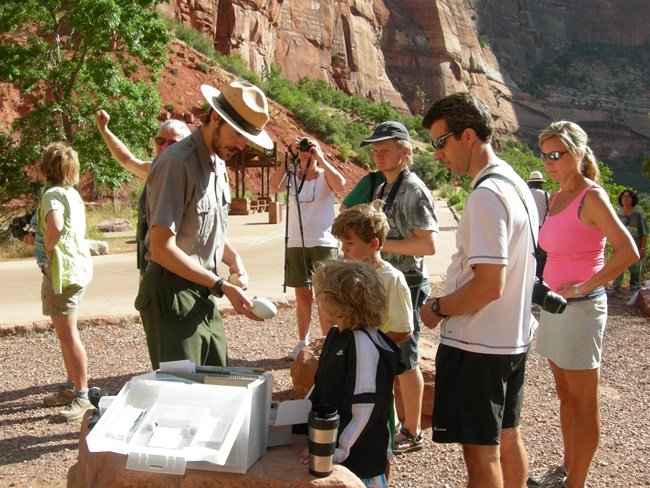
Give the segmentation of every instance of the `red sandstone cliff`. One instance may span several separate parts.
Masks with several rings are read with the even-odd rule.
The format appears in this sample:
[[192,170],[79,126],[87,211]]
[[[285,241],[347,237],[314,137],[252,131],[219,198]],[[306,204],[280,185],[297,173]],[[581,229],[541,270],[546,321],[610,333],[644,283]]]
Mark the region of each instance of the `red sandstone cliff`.
[[[421,113],[436,97],[456,91],[470,91],[484,98],[491,105],[500,132],[515,134],[531,143],[540,129],[553,119],[566,118],[586,125],[592,137],[594,147],[601,158],[639,155],[650,143],[650,125],[647,120],[650,102],[647,78],[640,75],[639,66],[632,64],[621,70],[576,62],[572,69],[582,70],[592,81],[583,86],[561,86],[542,94],[530,95],[525,91],[535,66],[577,43],[637,46],[650,43],[650,4],[645,0],[573,0],[434,0],[175,0],[173,10],[181,21],[210,34],[221,53],[239,53],[254,72],[261,73],[265,64],[276,63],[288,78],[295,80],[302,76],[319,77],[347,92],[364,95],[378,102],[387,102],[400,110]],[[614,93],[610,85],[613,77],[620,77],[621,93]]]

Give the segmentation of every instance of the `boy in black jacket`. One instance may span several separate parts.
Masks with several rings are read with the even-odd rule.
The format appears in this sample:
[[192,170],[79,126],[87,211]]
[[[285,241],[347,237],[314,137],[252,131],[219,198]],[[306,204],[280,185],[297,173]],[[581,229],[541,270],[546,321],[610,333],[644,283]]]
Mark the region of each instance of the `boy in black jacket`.
[[[387,487],[385,472],[390,443],[388,423],[393,401],[393,382],[401,364],[399,348],[377,328],[380,324],[385,304],[384,290],[375,270],[369,265],[357,262],[340,262],[332,260],[325,262],[314,271],[313,284],[321,318],[336,327],[331,328],[324,343],[315,379],[315,384],[309,395],[313,405],[327,404],[337,409],[340,416],[337,446],[334,456],[334,462],[342,464],[352,471],[369,487]],[[303,463],[308,462],[308,453],[305,449],[301,457]]]

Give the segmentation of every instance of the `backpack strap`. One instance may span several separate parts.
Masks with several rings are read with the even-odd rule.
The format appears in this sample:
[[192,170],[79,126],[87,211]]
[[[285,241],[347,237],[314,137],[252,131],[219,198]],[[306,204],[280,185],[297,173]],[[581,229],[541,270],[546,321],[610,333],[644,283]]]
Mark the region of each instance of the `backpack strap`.
[[498,173],[489,173],[484,175],[477,181],[472,190],[474,190],[484,181],[491,178],[498,179],[505,182],[509,184],[514,188],[521,200],[527,214],[528,220],[531,236],[535,251],[534,254],[535,258],[539,261],[540,258],[539,253],[539,247],[534,236],[530,214],[523,195],[520,188],[511,180],[505,176]]

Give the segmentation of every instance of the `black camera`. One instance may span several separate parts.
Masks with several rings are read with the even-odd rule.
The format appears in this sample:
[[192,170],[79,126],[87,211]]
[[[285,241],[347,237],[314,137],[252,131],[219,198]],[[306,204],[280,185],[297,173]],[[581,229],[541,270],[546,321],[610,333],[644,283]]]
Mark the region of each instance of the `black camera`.
[[549,287],[542,281],[537,278],[536,277],[532,297],[532,303],[547,312],[557,314],[563,313],[566,307],[567,303],[566,299],[557,293],[551,291]]
[[299,150],[302,152],[309,152],[311,148],[311,145],[308,139],[307,138],[303,138],[299,143]]

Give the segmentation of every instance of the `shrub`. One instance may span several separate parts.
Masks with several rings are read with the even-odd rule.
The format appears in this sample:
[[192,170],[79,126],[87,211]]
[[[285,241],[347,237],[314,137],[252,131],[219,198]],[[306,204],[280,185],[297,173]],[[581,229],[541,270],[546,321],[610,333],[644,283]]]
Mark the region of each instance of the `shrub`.
[[455,206],[460,203],[463,203],[463,207],[468,194],[465,190],[461,190],[459,191],[454,193],[448,197],[448,203],[453,206]]
[[250,71],[247,64],[239,54],[232,53],[227,56],[217,52],[213,57],[222,68],[233,74],[240,79],[261,87],[261,81],[258,75]]
[[206,74],[209,73],[209,68],[207,64],[199,61],[199,62],[196,63],[196,69],[201,72]]
[[183,41],[197,51],[209,57],[213,57],[215,53],[214,47],[212,41],[202,33],[190,27],[186,26],[175,20],[169,19],[167,17],[166,22],[169,28],[179,40]]

